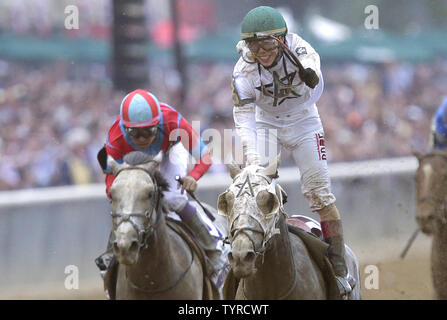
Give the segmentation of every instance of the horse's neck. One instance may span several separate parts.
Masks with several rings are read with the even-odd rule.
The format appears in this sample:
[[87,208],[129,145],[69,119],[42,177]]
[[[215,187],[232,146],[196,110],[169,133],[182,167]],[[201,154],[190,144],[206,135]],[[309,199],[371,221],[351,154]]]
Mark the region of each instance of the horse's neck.
[[163,285],[172,279],[172,275],[177,273],[175,259],[173,252],[167,225],[163,214],[161,214],[159,224],[151,237],[147,239],[148,247],[141,250],[138,262],[133,266],[129,268],[129,276],[134,283],[138,283],[141,287],[157,289],[156,288]]
[[[269,247],[264,255],[264,259],[259,256],[257,263],[257,271],[254,277],[262,279],[263,282],[268,281],[269,285],[268,287],[272,289],[270,292],[270,297],[274,299],[281,298],[295,282],[296,273],[295,269],[289,234],[286,222],[282,215],[279,220],[279,224],[280,234],[276,236],[272,239]],[[253,284],[260,281],[253,280]]]

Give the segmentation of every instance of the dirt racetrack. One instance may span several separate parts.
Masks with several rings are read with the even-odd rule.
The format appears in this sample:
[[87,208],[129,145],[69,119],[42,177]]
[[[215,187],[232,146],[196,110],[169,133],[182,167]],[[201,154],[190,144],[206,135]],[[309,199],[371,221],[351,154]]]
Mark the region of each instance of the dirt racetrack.
[[[376,242],[372,245],[351,246],[358,256],[361,266],[363,300],[375,299],[396,300],[408,299],[413,300],[425,300],[434,298],[434,293],[431,281],[430,268],[430,251],[431,239],[423,235],[420,235],[403,261],[399,256],[406,243],[406,239],[387,239],[380,242]],[[0,291],[0,299],[105,299],[102,289],[102,283],[98,276],[98,280],[93,279],[87,283],[80,283],[79,290],[54,289],[56,286],[42,286],[31,288],[13,288]],[[365,272],[365,268],[369,265],[376,266],[379,272],[379,289],[366,289],[364,284],[370,274]]]

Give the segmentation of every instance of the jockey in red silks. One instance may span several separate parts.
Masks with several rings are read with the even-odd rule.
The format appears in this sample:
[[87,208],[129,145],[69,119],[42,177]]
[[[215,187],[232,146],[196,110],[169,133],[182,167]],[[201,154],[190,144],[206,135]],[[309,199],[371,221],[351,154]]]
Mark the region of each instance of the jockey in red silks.
[[[164,155],[159,168],[169,185],[169,190],[164,193],[164,202],[168,209],[177,213],[185,224],[192,230],[205,250],[211,263],[210,274],[217,272],[223,264],[220,251],[216,249],[217,241],[210,234],[207,226],[199,216],[194,206],[190,204],[184,191],[194,192],[197,187],[197,181],[204,175],[211,165],[211,158],[209,150],[188,121],[174,108],[164,103],[160,103],[153,94],[145,90],[139,89],[131,92],[124,97],[120,107],[120,114],[116,119],[109,131],[105,147],[107,157],[111,157],[119,163],[123,163],[123,157],[130,152],[137,151],[143,152],[154,156],[162,151]],[[103,271],[107,270],[107,262],[112,256],[112,244],[110,238],[107,252],[97,259],[98,267]],[[116,176],[109,172],[105,160],[101,164],[106,174],[106,194],[110,198],[109,190]],[[197,161],[191,172],[187,173],[188,153]],[[175,178],[177,176],[183,177],[183,184],[181,189]]]

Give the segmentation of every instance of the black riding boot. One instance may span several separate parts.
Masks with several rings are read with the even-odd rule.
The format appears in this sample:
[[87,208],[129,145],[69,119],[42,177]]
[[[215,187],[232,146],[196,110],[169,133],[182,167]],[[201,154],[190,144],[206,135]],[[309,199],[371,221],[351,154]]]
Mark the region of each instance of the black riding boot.
[[105,275],[110,266],[111,263],[114,256],[113,251],[113,241],[114,233],[115,232],[111,231],[109,237],[106,251],[101,255],[97,258],[95,260],[96,265],[97,265],[100,270],[101,277],[104,278]]
[[332,221],[322,221],[323,230],[323,234],[325,238],[325,242],[329,244],[327,252],[329,260],[333,267],[336,277],[338,286],[342,297],[349,295],[357,283],[354,278],[349,273],[345,259],[345,248],[341,220],[334,220]]

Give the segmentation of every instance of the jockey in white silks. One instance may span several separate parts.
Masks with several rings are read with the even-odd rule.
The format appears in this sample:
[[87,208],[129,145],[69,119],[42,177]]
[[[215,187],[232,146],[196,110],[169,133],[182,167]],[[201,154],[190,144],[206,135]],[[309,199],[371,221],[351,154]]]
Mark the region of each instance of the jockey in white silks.
[[270,7],[262,6],[249,11],[242,23],[241,40],[237,45],[237,49],[241,56],[234,68],[232,82],[234,108],[233,113],[236,130],[240,137],[248,164],[259,164],[264,165],[276,158],[281,146],[291,151],[296,164],[301,174],[301,190],[307,200],[311,210],[319,214],[324,238],[329,245],[328,257],[334,268],[341,294],[349,293],[355,285],[355,280],[348,272],[344,257],[345,253],[341,219],[335,203],[336,199],[331,190],[324,141],[324,132],[316,104],[323,91],[323,79],[320,67],[320,58],[317,52],[304,40],[296,34],[287,32],[286,22],[278,11]]

